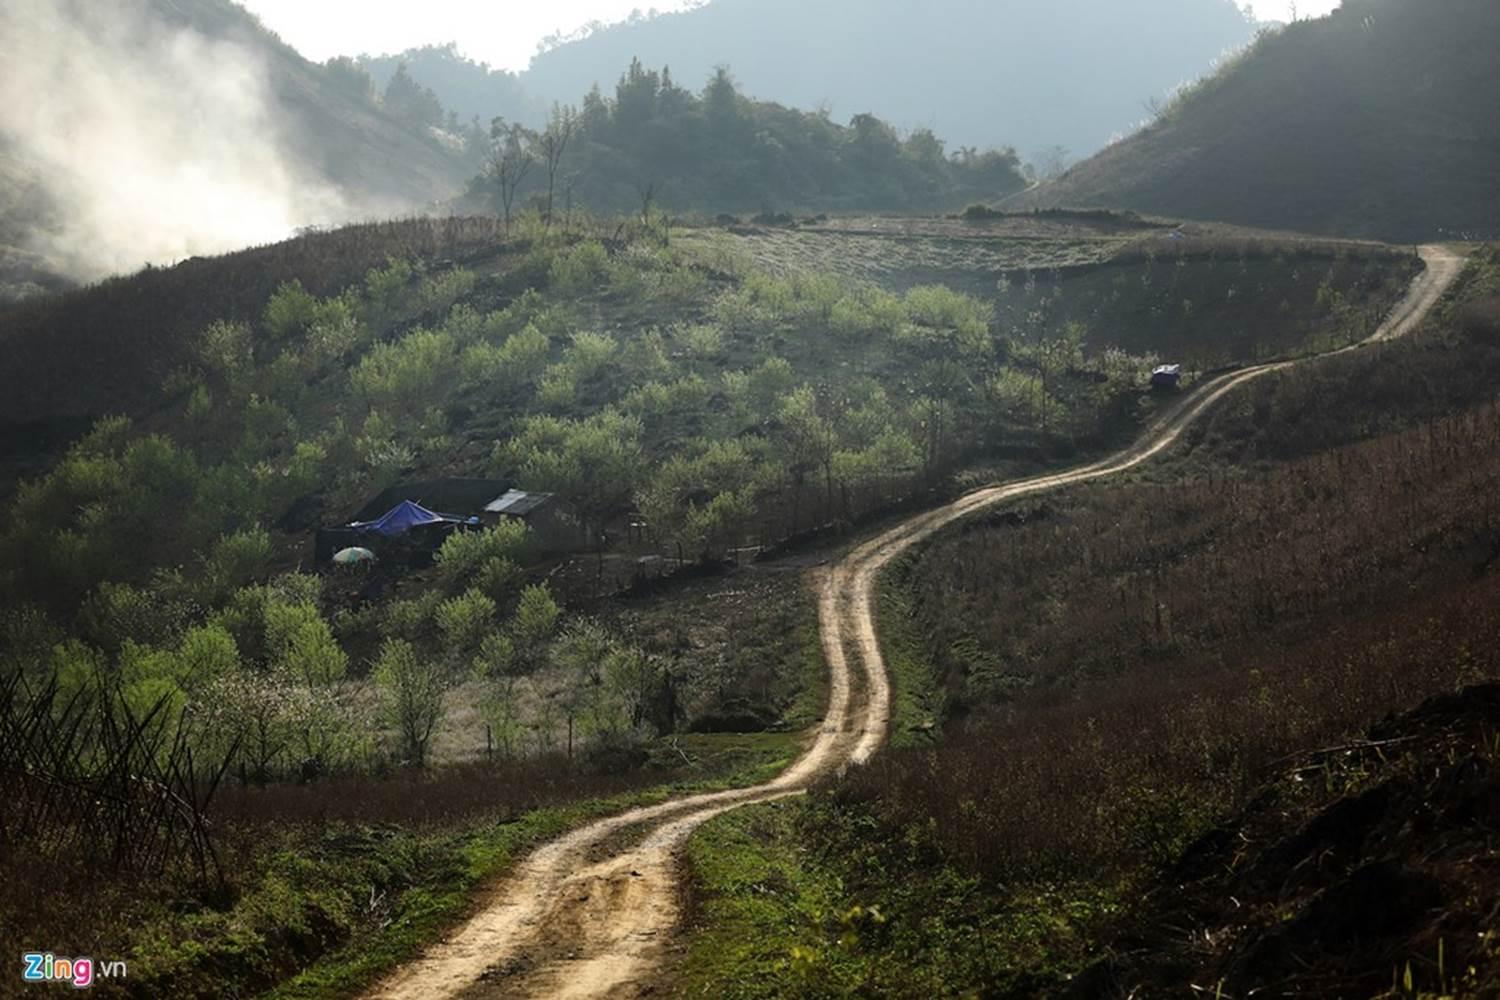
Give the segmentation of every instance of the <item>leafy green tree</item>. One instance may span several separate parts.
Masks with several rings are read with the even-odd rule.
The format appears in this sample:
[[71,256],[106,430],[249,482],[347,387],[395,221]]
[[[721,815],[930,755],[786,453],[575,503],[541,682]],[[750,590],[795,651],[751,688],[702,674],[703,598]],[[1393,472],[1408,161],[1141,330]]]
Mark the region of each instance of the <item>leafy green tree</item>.
[[373,674],[386,720],[396,730],[401,749],[407,761],[419,767],[425,766],[430,740],[445,715],[444,697],[447,689],[445,672],[433,662],[422,659],[410,643],[401,639],[388,639],[383,645],[374,667]]
[[244,384],[247,375],[254,369],[254,336],[249,326],[242,322],[217,321],[206,327],[196,342],[196,354],[205,367],[221,378],[232,391],[238,391]]
[[331,628],[315,607],[307,604],[287,604],[275,603],[266,608],[267,643],[272,660],[280,669],[311,687],[324,686],[343,678],[347,670],[348,658],[333,636]]
[[203,577],[204,593],[210,603],[216,603],[235,590],[251,582],[267,570],[272,555],[271,538],[266,530],[256,527],[222,536],[204,560]]
[[365,355],[350,374],[352,388],[372,407],[383,406],[395,408],[409,415],[420,414],[436,395],[439,383],[457,371],[457,346],[450,334],[417,329],[393,343],[379,343]]
[[365,318],[372,326],[383,327],[404,314],[411,284],[419,272],[409,260],[388,256],[385,266],[370,269],[366,275],[364,285],[364,300]]
[[510,635],[513,641],[512,650],[516,661],[529,672],[540,660],[544,645],[554,634],[561,616],[561,609],[548,588],[544,584],[526,587],[522,592],[509,627]]
[[442,595],[435,591],[428,591],[415,598],[399,599],[387,603],[382,610],[381,633],[385,638],[400,638],[415,643],[426,639],[433,629],[438,607],[442,602]]
[[263,315],[263,325],[273,340],[284,340],[306,334],[320,314],[318,299],[305,291],[300,280],[295,279],[281,285],[269,300]]
[[520,478],[535,488],[565,495],[587,525],[596,529],[609,514],[627,504],[643,472],[642,425],[639,419],[610,409],[579,421],[546,416],[534,417],[524,423],[516,437],[499,450],[500,460],[520,473]]
[[571,624],[552,646],[549,658],[560,675],[560,684],[556,696],[568,726],[568,750],[571,757],[576,737],[606,732],[611,726],[611,707],[608,703],[608,693],[604,685],[604,663],[613,651],[613,641],[605,629],[594,620],[582,620]]
[[399,65],[386,86],[382,102],[389,113],[412,127],[421,128],[441,128],[445,123],[445,114],[441,103],[433,92],[415,81],[410,74],[407,66],[404,62]]

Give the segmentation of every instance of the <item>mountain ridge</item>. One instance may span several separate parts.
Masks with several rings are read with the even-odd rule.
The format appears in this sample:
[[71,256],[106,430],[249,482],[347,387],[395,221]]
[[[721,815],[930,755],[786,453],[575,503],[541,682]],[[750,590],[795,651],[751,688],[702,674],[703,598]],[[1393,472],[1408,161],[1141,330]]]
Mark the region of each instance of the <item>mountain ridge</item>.
[[1189,89],[1151,125],[1047,183],[1007,199],[1012,208],[1097,207],[1408,242],[1500,234],[1500,190],[1491,167],[1500,150],[1500,121],[1489,98],[1500,82],[1490,43],[1500,32],[1500,8],[1474,0],[1348,0],[1332,15],[1263,34],[1254,46],[1224,70]]

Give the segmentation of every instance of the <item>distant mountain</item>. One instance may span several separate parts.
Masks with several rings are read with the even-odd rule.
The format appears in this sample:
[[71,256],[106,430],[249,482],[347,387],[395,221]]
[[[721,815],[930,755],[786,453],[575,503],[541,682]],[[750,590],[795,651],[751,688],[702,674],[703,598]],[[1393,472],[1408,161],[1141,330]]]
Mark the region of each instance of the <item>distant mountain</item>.
[[1410,241],[1466,235],[1500,239],[1500,57],[1500,4],[1492,0],[1344,0],[1342,9],[1322,20],[1300,22],[1264,37],[1242,58],[1188,91],[1151,126],[1076,167],[1055,182],[1013,198],[1015,207],[1100,206],[1307,231]]
[[925,127],[959,145],[1014,147],[1027,159],[1059,146],[1084,156],[1143,118],[1143,103],[1203,74],[1223,51],[1250,41],[1255,28],[1232,0],[897,0],[712,0],[701,7],[605,27],[539,55],[519,80],[529,93],[546,100],[575,101],[596,83],[609,89],[636,56],[647,66],[669,66],[675,79],[694,89],[703,85],[718,66],[728,66],[744,94],[802,109],[828,108],[840,122],[867,111],[902,128]]
[[0,219],[0,298],[46,288],[63,279],[90,280],[141,265],[283,239],[297,227],[412,211],[455,194],[472,171],[444,134],[403,123],[367,95],[351,91],[330,68],[310,64],[230,0],[5,0],[0,18]]

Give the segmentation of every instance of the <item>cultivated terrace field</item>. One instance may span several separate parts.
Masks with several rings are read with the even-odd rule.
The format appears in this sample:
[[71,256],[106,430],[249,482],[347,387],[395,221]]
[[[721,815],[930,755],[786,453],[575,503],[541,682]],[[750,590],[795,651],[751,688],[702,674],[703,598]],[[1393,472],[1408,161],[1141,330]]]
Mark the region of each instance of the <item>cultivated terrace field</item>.
[[[546,836],[628,803],[765,776],[787,761],[823,708],[823,675],[797,553],[897,510],[952,493],[966,471],[1067,462],[1128,438],[1163,405],[1144,388],[1155,361],[1182,360],[1190,371],[1345,344],[1371,331],[1419,266],[1408,251],[1367,244],[1317,243],[1106,216],[883,223],[683,228],[652,214],[634,221],[424,220],[343,230],[26,302],[1,316],[8,356],[6,513],[0,533],[0,774],[0,924],[27,926],[57,951],[128,958],[136,996],[344,995],[399,960],[473,905],[471,891]],[[939,942],[933,984],[1004,983],[1075,967],[1129,892],[1234,805],[1266,762],[1457,678],[1448,645],[1426,643],[1432,662],[1403,687],[1328,698],[1342,674],[1305,671],[1316,713],[1224,760],[1202,742],[1213,721],[1171,691],[1227,691],[1232,707],[1294,691],[1265,679],[1301,661],[1239,640],[1255,622],[1306,657],[1326,615],[1394,593],[1397,578],[1427,593],[1454,585],[1489,536],[1460,499],[1483,493],[1495,413],[1468,411],[1475,376],[1431,358],[1427,384],[1456,387],[1441,422],[1246,477],[1232,462],[1249,435],[1216,421],[1210,481],[1167,496],[1146,485],[1084,491],[938,541],[895,580],[887,600],[917,626],[890,632],[903,663],[903,743],[951,730],[944,750],[903,750],[816,802],[728,818],[719,832],[797,822],[830,851],[813,877],[830,909],[763,982],[917,984],[860,942]],[[549,555],[518,525],[453,535],[427,568],[313,572],[313,529],[341,522],[388,485],[444,476],[488,477],[559,496],[584,544],[572,555]],[[1153,697],[1150,720],[1183,744],[1159,760],[1122,754],[1083,783],[1083,749],[1139,723],[1132,700]],[[1454,312],[1436,332],[1488,351],[1494,326]],[[1209,511],[1228,499],[1256,513],[1241,537],[1228,537]],[[1336,580],[1320,558],[1367,549],[1368,571]],[[1057,874],[1072,864],[1110,872],[1084,895]],[[1367,512],[1302,501],[1332,493],[1372,496]],[[1082,684],[1102,692],[1094,723],[1068,706]],[[900,900],[871,889],[895,869],[914,872]],[[979,932],[1017,908],[1031,915],[996,941]],[[1294,416],[1274,406],[1255,432],[1270,441]],[[1092,636],[1088,656],[1068,655],[1069,620]],[[1488,256],[1464,301],[1494,292]],[[1197,766],[1181,797],[1151,790]],[[1316,537],[1316,549],[1271,544],[1290,530]],[[1110,684],[1145,671],[1154,684],[1118,693]],[[1181,566],[1143,571],[1163,551],[1182,554]],[[1011,851],[1062,830],[1050,852]],[[1352,628],[1376,646],[1386,620]]]
[[696,931],[673,989],[685,996],[730,981],[729,996],[961,995],[1106,997],[1247,996],[1270,986],[1281,997],[1491,996],[1500,973],[1494,840],[1499,746],[1495,725],[1500,543],[1500,415],[1493,390],[1500,367],[1500,256],[1484,248],[1428,323],[1409,339],[1295,367],[1252,384],[1195,427],[1172,457],[1122,478],[996,508],[937,535],[887,575],[878,620],[898,686],[892,750],[803,803],[761,806],[712,821],[692,845]]

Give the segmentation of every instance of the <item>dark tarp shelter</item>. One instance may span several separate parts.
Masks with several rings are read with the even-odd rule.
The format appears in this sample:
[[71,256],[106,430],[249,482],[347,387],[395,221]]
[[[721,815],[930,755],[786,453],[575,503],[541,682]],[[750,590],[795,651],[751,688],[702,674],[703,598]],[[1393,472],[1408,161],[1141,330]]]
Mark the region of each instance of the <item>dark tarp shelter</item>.
[[353,546],[372,547],[380,551],[382,547],[373,543],[371,539],[381,539],[391,544],[404,543],[411,537],[424,553],[418,561],[430,561],[430,552],[436,549],[451,530],[467,527],[477,527],[480,523],[477,517],[463,517],[435,512],[415,502],[403,500],[374,520],[356,521],[341,527],[319,529],[315,541],[315,561],[319,564],[327,563],[338,550]]
[[359,533],[371,533],[390,538],[400,537],[415,528],[436,524],[464,524],[464,518],[436,513],[410,500],[406,500],[399,503],[376,520],[352,523],[348,527]]
[[430,510],[461,513],[465,517],[480,514],[488,504],[506,492],[508,485],[505,481],[478,479],[449,478],[394,485],[370,500],[354,514],[352,521],[374,521],[403,501],[413,501]]

